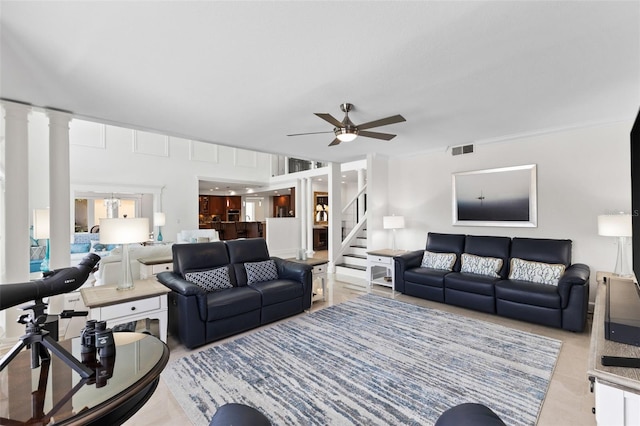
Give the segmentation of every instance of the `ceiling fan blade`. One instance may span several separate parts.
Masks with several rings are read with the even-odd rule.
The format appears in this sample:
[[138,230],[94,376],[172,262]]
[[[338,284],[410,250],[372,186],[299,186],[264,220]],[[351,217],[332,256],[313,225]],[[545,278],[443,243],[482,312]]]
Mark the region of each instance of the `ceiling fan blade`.
[[406,121],[406,119],[400,115],[396,115],[388,117],[382,119],[376,120],[358,125],[356,126],[358,130],[363,130],[375,127],[383,126],[392,124]]
[[342,123],[331,115],[327,113],[313,113],[317,116],[322,119],[339,128],[343,128],[344,126]]
[[340,144],[341,141],[339,139],[335,138],[328,146],[332,146]]
[[323,131],[321,132],[309,132],[305,133],[289,134],[285,136],[292,136],[309,135],[318,134],[335,133],[332,131]]
[[388,141],[392,139],[397,136],[394,134],[382,133],[378,132],[364,131],[359,131],[358,134],[359,136],[368,137],[372,138],[385,140]]

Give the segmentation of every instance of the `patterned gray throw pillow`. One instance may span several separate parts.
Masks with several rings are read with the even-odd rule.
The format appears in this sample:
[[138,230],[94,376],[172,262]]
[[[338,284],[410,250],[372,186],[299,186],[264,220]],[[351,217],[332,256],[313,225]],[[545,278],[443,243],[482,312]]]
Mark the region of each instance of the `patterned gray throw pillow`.
[[550,264],[539,262],[525,260],[517,258],[512,258],[511,261],[509,279],[516,280],[521,280],[550,285],[557,286],[560,278],[565,270],[565,265],[561,264]]
[[230,281],[228,266],[221,267],[209,270],[194,272],[187,272],[185,275],[185,279],[195,284],[209,292],[222,290],[233,287],[232,283]]
[[278,279],[278,275],[277,268],[275,263],[273,259],[265,261],[248,263],[244,264],[246,270],[247,276],[247,284],[269,281]]
[[455,263],[456,259],[456,253],[441,253],[426,251],[424,251],[423,258],[421,263],[421,267],[429,268],[433,269],[446,270],[451,271]]
[[466,253],[463,253],[461,257],[462,264],[461,267],[461,272],[492,277],[500,277],[499,272],[502,267],[503,260],[499,258],[487,257],[483,257]]

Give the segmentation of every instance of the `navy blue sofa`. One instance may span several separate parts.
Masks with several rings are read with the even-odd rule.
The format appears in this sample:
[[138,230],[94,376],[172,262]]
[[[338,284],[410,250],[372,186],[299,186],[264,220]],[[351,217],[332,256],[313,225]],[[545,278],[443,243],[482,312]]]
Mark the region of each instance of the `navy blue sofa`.
[[[157,280],[172,290],[168,295],[169,308],[169,332],[189,349],[278,320],[311,309],[312,267],[270,256],[264,238],[252,238],[207,243],[173,244],[173,271],[158,273]],[[186,279],[184,274],[211,270],[227,266],[232,287],[214,291],[207,291],[200,286]],[[248,284],[246,263],[261,262],[272,259],[276,264],[278,278]]]
[[[588,309],[590,268],[584,264],[571,264],[571,240],[544,239],[429,233],[425,250],[415,250],[394,258],[395,265],[395,289],[404,294],[526,321],[578,332],[584,329]],[[522,280],[509,279],[511,262],[513,258],[548,264],[562,264],[565,268],[556,285],[552,285]],[[502,259],[502,266],[495,276],[490,276],[461,272],[461,258],[463,253],[479,256]],[[454,253],[456,260],[450,270],[421,267],[424,251],[439,253]]]

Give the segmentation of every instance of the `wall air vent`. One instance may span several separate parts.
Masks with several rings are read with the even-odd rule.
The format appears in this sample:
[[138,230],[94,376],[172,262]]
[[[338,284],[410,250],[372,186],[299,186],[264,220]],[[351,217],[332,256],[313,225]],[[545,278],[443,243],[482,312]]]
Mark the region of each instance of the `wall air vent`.
[[451,149],[452,155],[457,156],[455,155],[459,155],[473,153],[474,149],[473,144],[472,144],[467,145],[454,147]]

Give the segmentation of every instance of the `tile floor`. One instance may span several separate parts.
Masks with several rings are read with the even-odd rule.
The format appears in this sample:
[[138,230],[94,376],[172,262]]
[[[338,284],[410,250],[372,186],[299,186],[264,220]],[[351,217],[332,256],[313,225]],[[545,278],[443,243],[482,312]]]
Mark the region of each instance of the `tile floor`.
[[[396,299],[419,305],[447,311],[562,340],[562,348],[539,419],[538,425],[569,426],[577,425],[584,426],[595,425],[595,416],[591,413],[594,402],[594,396],[589,390],[589,383],[586,375],[590,335],[590,324],[583,333],[575,333],[531,324],[424,300],[396,293]],[[166,383],[161,379],[157,389],[146,405],[125,424],[129,426],[189,424],[188,419],[168,388]],[[343,302],[363,294],[364,288],[329,278],[327,302],[313,302],[312,311]],[[170,337],[168,344],[171,350],[170,362],[191,352]],[[374,286],[373,292],[380,295],[391,297],[390,289]],[[213,346],[238,337],[234,337],[208,345]],[[204,346],[193,351],[197,351],[208,347]]]

